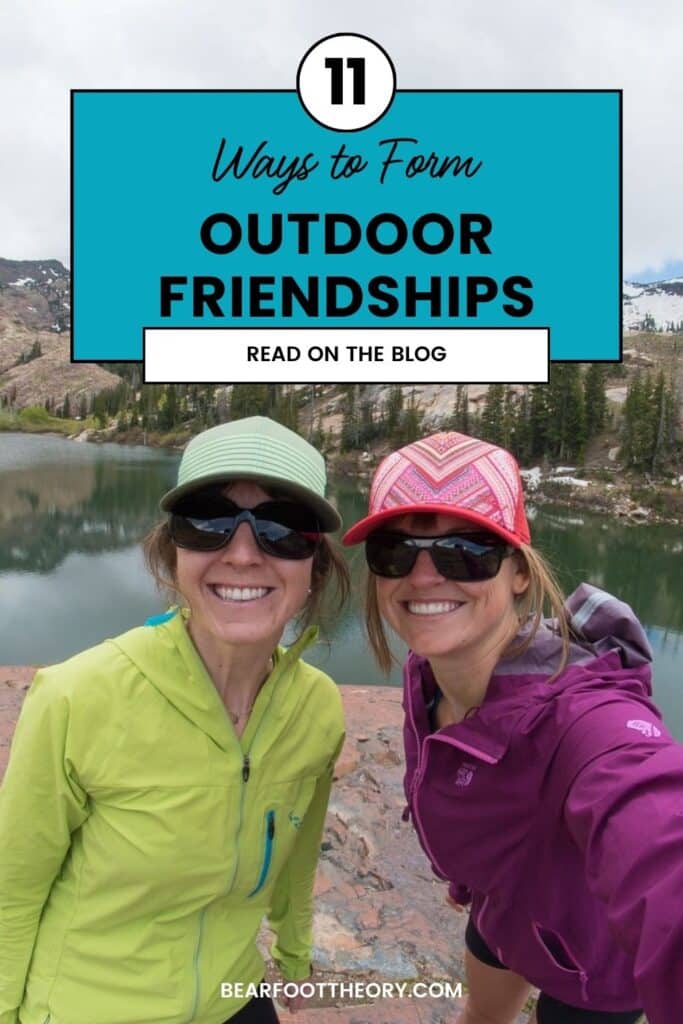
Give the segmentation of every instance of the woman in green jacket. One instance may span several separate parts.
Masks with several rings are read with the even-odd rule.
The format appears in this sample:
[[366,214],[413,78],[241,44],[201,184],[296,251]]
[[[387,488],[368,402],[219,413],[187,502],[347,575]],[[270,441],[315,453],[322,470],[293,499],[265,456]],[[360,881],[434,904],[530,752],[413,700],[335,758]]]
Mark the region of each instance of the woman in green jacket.
[[344,738],[339,691],[328,677],[299,659],[315,638],[316,628],[307,627],[287,650],[278,645],[287,621],[299,617],[308,624],[331,577],[344,597],[349,576],[324,535],[341,525],[337,512],[325,499],[324,459],[298,435],[271,421],[257,416],[211,428],[192,440],[182,456],[177,485],[160,502],[168,517],[146,540],[147,563],[157,578],[174,586],[184,606],[37,674],[22,709],[0,798],[0,1024],[264,1024],[278,1020],[271,1000],[254,994],[265,969],[255,941],[265,914],[276,937],[271,951],[286,981],[302,981],[310,975],[312,890],[333,767]]

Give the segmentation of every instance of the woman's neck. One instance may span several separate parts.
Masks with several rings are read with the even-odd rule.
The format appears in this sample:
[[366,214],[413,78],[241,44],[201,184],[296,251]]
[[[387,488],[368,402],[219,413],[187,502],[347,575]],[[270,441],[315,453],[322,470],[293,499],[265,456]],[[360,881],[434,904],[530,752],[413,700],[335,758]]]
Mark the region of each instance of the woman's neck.
[[481,706],[485,698],[489,683],[496,666],[518,631],[517,619],[503,625],[500,632],[487,648],[465,649],[442,656],[430,657],[428,660],[436,681],[449,707],[451,720],[455,722],[462,721],[471,709]]
[[250,708],[273,667],[273,652],[278,642],[253,645],[233,645],[222,643],[214,636],[200,628],[190,619],[187,624],[189,634],[225,706],[232,712],[242,715]]

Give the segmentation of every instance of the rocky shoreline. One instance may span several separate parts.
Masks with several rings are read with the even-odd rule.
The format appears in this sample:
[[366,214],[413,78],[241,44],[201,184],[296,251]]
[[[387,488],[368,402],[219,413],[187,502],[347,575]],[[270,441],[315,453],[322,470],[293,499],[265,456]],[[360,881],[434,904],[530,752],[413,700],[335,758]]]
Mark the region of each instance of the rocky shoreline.
[[638,498],[633,497],[633,488],[625,481],[611,485],[589,480],[586,489],[578,489],[564,485],[560,491],[550,480],[547,489],[542,485],[527,496],[528,504],[549,504],[616,518],[630,525],[638,526],[658,524],[669,525],[683,525],[683,488],[679,485],[666,487],[661,484],[651,483],[636,489]]
[[[534,468],[522,471],[529,504],[551,504],[617,518],[631,525],[656,524],[683,525],[683,476],[652,479],[625,473],[616,466],[607,471],[602,467],[586,471],[579,477],[567,474],[564,470],[578,471],[573,467],[552,467],[544,469]],[[143,433],[139,427],[122,433],[110,428],[102,430],[87,429],[65,438],[80,443],[115,443],[125,445],[166,448],[182,451],[191,434],[181,432],[164,435]],[[333,453],[326,456],[330,475],[341,474],[370,482],[375,458],[367,452]]]

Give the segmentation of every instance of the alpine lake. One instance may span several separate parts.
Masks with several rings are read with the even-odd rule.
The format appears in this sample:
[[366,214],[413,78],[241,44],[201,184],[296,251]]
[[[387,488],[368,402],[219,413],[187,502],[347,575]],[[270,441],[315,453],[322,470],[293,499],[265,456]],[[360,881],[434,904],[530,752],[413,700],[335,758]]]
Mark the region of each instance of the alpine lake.
[[[174,484],[180,452],[106,444],[79,443],[48,435],[0,433],[0,665],[51,664],[143,622],[166,608],[142,562],[140,540],[159,518],[158,498]],[[671,731],[683,741],[683,537],[679,526],[633,525],[618,519],[544,505],[527,507],[535,546],[549,557],[567,593],[584,580],[615,594],[634,608],[646,630],[654,655],[654,696]],[[353,580],[352,598],[342,614],[330,619],[322,641],[307,652],[305,659],[320,666],[342,685],[401,685],[399,667],[386,679],[373,662],[364,638],[361,621],[361,596],[364,589],[363,548],[345,549]],[[329,492],[347,525],[361,517],[366,509],[367,481],[331,478]],[[403,652],[397,641],[394,647],[399,659]]]

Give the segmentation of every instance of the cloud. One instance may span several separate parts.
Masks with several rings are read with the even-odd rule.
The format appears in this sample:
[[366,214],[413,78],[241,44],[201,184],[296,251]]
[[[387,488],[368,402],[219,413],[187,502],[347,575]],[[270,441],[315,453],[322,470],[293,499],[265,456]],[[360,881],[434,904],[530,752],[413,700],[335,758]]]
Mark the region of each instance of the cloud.
[[400,0],[349,0],[342,11],[329,0],[294,0],[287,4],[251,2],[156,0],[75,0],[59,5],[43,0],[27,5],[5,0],[0,48],[0,85],[3,97],[3,157],[0,187],[1,255],[12,258],[68,257],[68,94],[70,88],[291,88],[299,58],[315,39],[335,31],[361,31],[377,39],[391,53],[403,88],[624,88],[624,250],[626,275],[682,257],[680,183],[683,178],[683,143],[678,129],[683,98],[679,43],[683,33],[682,7],[671,0],[654,0],[648,6],[634,0],[573,0],[560,4],[526,0],[514,5],[500,0],[427,0],[420,6]]

